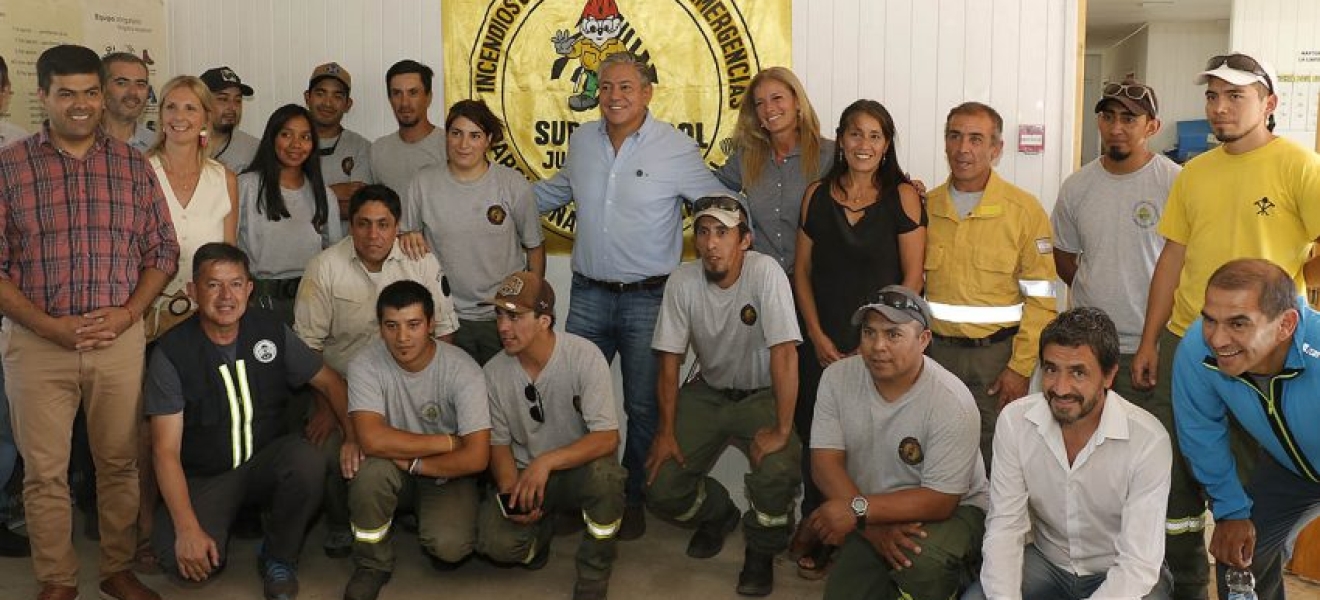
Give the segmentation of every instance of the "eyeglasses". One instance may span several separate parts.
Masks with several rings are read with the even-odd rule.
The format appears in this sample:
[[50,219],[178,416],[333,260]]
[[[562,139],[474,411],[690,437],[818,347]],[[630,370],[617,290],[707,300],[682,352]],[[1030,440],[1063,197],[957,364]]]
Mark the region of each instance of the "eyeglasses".
[[1206,64],[1206,71],[1212,71],[1222,66],[1226,66],[1231,69],[1252,73],[1263,78],[1271,93],[1275,92],[1272,80],[1268,73],[1260,63],[1250,56],[1235,53],[1235,54],[1213,56]]
[[544,407],[542,397],[538,390],[533,384],[529,383],[524,389],[524,394],[526,399],[531,405],[529,408],[529,413],[532,419],[539,423],[545,423],[545,418]]
[[917,302],[908,296],[902,293],[894,291],[883,291],[877,294],[876,303],[896,309],[910,312],[914,318],[918,320],[925,326],[929,325],[926,320],[921,307]]
[[1148,99],[1154,112],[1158,112],[1157,101],[1152,91],[1147,85],[1140,84],[1110,83],[1105,85],[1102,91],[1104,96],[1121,96],[1136,101],[1140,101]]
[[698,213],[713,208],[726,211],[735,212],[741,212],[742,208],[740,203],[734,198],[726,196],[706,196],[697,200],[693,206],[693,212]]

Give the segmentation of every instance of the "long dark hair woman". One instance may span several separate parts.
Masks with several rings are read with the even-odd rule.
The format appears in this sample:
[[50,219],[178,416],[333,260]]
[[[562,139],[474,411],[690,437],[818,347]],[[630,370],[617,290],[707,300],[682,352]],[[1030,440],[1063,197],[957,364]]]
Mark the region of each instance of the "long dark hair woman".
[[327,200],[334,196],[324,183],[317,156],[318,140],[307,108],[289,103],[273,112],[268,121],[253,162],[239,178],[240,215],[238,231],[238,245],[250,256],[252,275],[256,284],[251,301],[260,306],[274,310],[290,325],[293,320],[293,301],[306,263],[323,249],[343,238],[337,203]]
[[[794,424],[805,446],[810,443],[811,422],[821,373],[828,365],[855,352],[859,342],[858,329],[851,324],[851,314],[882,287],[898,283],[915,290],[923,289],[926,214],[918,192],[899,164],[896,147],[897,131],[890,113],[875,100],[858,100],[845,109],[838,124],[834,161],[824,177],[807,188],[802,203],[793,278],[795,295],[803,324],[804,342],[799,348],[799,392]],[[828,551],[812,548],[801,529],[793,545],[806,555],[799,562],[799,573],[809,578],[824,575]],[[803,521],[823,500],[811,477],[809,453],[804,453],[803,470],[804,496],[802,505]]]

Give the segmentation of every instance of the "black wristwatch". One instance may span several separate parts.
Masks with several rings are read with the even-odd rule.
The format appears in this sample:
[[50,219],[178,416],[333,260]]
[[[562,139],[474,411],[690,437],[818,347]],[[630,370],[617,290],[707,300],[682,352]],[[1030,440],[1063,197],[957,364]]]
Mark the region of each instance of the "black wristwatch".
[[869,503],[866,497],[860,495],[855,497],[851,500],[849,505],[857,520],[857,529],[861,530],[865,528],[867,523],[866,518],[869,507]]

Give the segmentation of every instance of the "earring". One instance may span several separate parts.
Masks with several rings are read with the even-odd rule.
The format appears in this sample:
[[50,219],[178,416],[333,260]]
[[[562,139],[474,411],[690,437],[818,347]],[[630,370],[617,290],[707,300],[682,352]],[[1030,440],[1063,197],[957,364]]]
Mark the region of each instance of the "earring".
[[199,132],[199,143],[200,147],[204,148],[207,146],[208,138],[208,130],[204,128]]

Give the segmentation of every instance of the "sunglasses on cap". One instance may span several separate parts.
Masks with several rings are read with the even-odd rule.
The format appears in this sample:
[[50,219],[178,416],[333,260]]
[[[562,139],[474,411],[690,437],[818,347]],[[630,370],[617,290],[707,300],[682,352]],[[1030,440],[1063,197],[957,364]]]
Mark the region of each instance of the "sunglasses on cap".
[[736,199],[725,196],[707,196],[699,199],[693,204],[693,214],[698,213],[713,208],[720,210],[735,212],[741,212],[741,205]]
[[1263,78],[1270,92],[1275,93],[1273,82],[1268,73],[1260,63],[1252,57],[1238,53],[1225,55],[1217,55],[1208,60],[1206,64],[1206,71],[1211,71],[1223,66],[1239,71],[1248,72]]
[[924,325],[928,325],[920,305],[914,300],[905,294],[895,291],[883,291],[878,293],[875,303],[912,313],[914,317]]
[[525,398],[531,405],[529,408],[529,415],[538,423],[545,423],[545,418],[544,407],[542,397],[538,389],[530,383],[525,386],[524,391]]
[[1136,101],[1149,100],[1152,108],[1158,113],[1158,107],[1157,102],[1150,88],[1143,84],[1107,83],[1102,90],[1102,95],[1109,97],[1122,97]]

